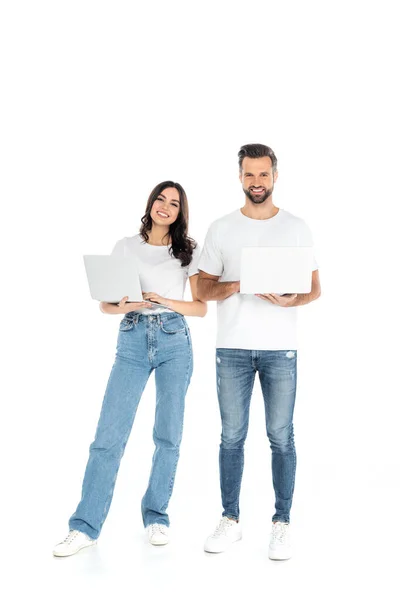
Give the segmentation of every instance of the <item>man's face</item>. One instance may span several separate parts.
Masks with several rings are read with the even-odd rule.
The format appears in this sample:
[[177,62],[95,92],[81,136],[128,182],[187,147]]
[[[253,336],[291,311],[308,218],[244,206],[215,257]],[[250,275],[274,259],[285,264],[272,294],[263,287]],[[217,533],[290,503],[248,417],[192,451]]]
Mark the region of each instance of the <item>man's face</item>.
[[274,185],[278,175],[277,171],[273,172],[271,159],[269,157],[255,158],[244,157],[242,164],[242,170],[240,174],[240,180],[242,184],[243,190],[247,197],[255,204],[262,204],[273,193]]

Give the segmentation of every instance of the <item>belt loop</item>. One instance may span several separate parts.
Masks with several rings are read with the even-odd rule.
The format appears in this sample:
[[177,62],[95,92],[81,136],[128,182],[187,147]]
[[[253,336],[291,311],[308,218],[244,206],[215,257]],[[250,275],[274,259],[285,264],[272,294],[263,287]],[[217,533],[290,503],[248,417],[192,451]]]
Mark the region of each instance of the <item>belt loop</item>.
[[157,316],[156,314],[158,326],[160,326],[161,322],[161,316],[158,312]]
[[140,313],[136,313],[134,316],[134,324],[137,325],[140,315]]

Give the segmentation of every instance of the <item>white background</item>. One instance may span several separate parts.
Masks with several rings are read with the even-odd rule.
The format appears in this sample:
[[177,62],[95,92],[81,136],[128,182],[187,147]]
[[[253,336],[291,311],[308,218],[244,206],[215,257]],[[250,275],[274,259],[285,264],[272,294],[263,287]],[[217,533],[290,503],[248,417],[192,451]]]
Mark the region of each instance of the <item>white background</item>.
[[[84,597],[216,598],[271,597],[346,598],[370,593],[398,599],[397,579],[399,482],[398,419],[398,234],[399,101],[395,2],[265,2],[122,2],[56,1],[3,2],[0,13],[1,95],[1,226],[2,286],[1,337],[3,348],[2,419],[2,534],[8,598],[36,595],[61,598]],[[81,256],[86,253],[109,253],[118,239],[137,233],[150,189],[165,178],[181,182],[190,202],[190,232],[202,245],[209,223],[245,203],[238,179],[237,152],[242,144],[254,142],[269,144],[278,156],[279,177],[274,194],[275,204],[305,219],[313,232],[322,288],[320,300],[299,309],[298,389],[295,416],[298,468],[292,515],[295,554],[291,562],[277,563],[267,560],[267,546],[274,500],[259,381],[254,389],[241,500],[244,539],[224,555],[206,556],[201,547],[219,520],[218,452],[220,425],[214,381],[215,304],[204,319],[190,318],[196,365],[188,395],[184,435],[174,494],[170,504],[172,542],[165,549],[148,546],[142,528],[139,504],[147,483],[153,446],[154,383],[146,387],[120,471],[112,507],[97,546],[68,559],[53,559],[52,546],[67,534],[67,520],[79,500],[81,481],[114,354],[119,317],[104,315],[90,298]]]

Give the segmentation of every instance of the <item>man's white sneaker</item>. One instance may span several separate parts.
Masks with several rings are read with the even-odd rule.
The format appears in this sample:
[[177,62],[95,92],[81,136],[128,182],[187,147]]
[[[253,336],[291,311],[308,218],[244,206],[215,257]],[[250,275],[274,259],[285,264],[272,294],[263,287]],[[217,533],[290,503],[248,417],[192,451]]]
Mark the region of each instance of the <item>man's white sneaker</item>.
[[92,539],[85,534],[79,531],[75,530],[70,530],[68,535],[63,542],[57,544],[53,550],[53,555],[59,557],[64,557],[72,555],[76,553],[80,550],[86,547],[96,544],[96,540]]
[[286,560],[291,558],[291,547],[289,527],[289,523],[280,522],[272,523],[272,528],[269,547],[269,558],[273,560]]
[[159,546],[168,544],[169,540],[168,533],[168,527],[162,524],[154,523],[155,524],[150,524],[147,528],[149,542],[153,545]]
[[242,537],[241,525],[235,521],[227,517],[223,517],[212,535],[208,537],[205,543],[204,550],[211,553],[219,553],[225,551],[231,543],[235,542],[241,539]]

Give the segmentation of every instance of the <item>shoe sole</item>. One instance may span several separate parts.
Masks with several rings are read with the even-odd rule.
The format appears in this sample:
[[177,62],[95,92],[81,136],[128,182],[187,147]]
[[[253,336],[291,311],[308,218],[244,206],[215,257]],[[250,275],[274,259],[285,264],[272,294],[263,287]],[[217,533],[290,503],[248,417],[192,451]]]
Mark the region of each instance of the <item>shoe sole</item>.
[[164,546],[168,544],[169,542],[169,540],[164,542],[154,542],[150,540],[149,540],[151,545],[156,546]]
[[274,551],[269,551],[268,558],[272,560],[279,561],[289,560],[290,559],[292,555],[291,554],[287,556],[281,556],[277,555]]
[[[204,546],[204,551],[208,553],[214,554],[221,553],[227,550],[231,545],[230,543],[226,548],[219,550],[210,550],[205,547]],[[240,536],[233,540],[232,539],[232,543],[234,543],[241,540],[242,538],[242,534],[240,534]]]
[[75,551],[68,554],[63,554],[53,551],[53,556],[59,558],[63,558],[71,556],[76,554],[82,550],[89,547],[93,546],[97,544],[97,541],[95,541],[91,543],[81,547]]

